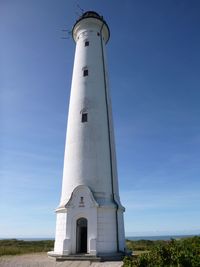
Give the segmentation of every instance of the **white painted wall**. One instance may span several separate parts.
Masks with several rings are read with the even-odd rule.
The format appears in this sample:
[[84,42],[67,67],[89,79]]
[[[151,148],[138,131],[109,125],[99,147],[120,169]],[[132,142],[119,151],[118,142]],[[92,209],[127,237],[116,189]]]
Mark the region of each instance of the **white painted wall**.
[[[107,115],[106,110],[103,67],[101,43],[101,36],[97,35],[101,28],[101,21],[94,19],[88,19],[96,22],[91,24],[82,22],[76,31],[75,37],[77,41],[76,48],[72,82],[68,121],[64,167],[62,193],[61,203],[65,204],[69,198],[74,188],[81,184],[85,184],[91,188],[94,193],[102,192],[109,197],[112,192],[111,186],[110,167],[110,159],[108,138]],[[81,123],[81,112],[84,108],[88,113],[88,123]],[[89,76],[83,78],[83,68],[88,67]],[[89,47],[84,47],[85,40],[89,40]],[[102,45],[105,46],[105,41]]]
[[63,210],[57,213],[56,226],[56,234],[55,239],[54,250],[56,254],[63,254],[64,248],[64,242],[66,234],[66,229],[67,223],[66,225],[67,219],[67,213]]
[[[80,218],[86,218],[88,223],[87,252],[93,255],[97,254],[96,246],[97,234],[97,207],[99,206],[95,200],[92,193],[89,188],[83,185],[79,185],[81,186],[76,187],[72,194],[70,199],[67,204],[65,208],[59,209],[57,211],[57,221],[56,236],[56,240],[54,250],[55,254],[67,255],[76,254],[76,230],[77,220]],[[81,197],[83,197],[83,202],[81,202]],[[66,216],[62,216],[65,214]]]

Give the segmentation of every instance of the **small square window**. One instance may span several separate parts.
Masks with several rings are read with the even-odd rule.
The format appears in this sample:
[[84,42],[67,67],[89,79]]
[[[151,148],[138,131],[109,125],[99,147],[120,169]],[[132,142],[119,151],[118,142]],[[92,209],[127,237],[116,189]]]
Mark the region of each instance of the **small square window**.
[[88,76],[88,69],[85,69],[83,72],[83,76]]
[[89,46],[89,41],[85,41],[85,47],[88,46]]
[[82,113],[82,117],[81,122],[87,122],[88,120],[88,114],[86,113]]

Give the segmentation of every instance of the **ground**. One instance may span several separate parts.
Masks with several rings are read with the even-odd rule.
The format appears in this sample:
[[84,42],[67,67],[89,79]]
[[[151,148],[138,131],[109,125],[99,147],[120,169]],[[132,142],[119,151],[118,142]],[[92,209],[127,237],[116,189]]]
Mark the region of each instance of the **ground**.
[[48,258],[46,253],[35,253],[33,254],[29,254],[14,256],[4,256],[0,257],[0,267],[90,267],[121,267],[123,263],[122,261],[114,262],[95,262],[91,263],[90,261],[67,261],[57,262],[52,258]]

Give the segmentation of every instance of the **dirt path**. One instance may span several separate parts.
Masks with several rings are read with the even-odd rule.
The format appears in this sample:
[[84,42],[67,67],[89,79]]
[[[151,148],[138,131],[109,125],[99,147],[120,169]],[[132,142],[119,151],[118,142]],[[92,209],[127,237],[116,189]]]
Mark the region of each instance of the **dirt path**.
[[48,258],[46,253],[35,253],[33,254],[29,254],[13,256],[6,256],[0,257],[0,267],[90,267],[120,267],[122,266],[122,262],[106,262],[98,263],[100,262],[94,263],[90,263],[90,261],[69,261],[57,262],[52,258]]

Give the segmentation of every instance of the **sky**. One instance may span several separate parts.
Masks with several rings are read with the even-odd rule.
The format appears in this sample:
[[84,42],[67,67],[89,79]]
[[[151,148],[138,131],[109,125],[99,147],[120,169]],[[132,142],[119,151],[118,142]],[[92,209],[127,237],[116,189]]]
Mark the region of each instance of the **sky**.
[[110,28],[111,37],[107,45],[108,64],[115,132],[120,192],[121,203],[127,208],[124,215],[126,236],[177,234],[200,234],[200,76],[200,1],[196,0],[108,0],[82,0],[77,1],[67,0],[0,0],[0,178],[0,238],[54,237],[56,217],[55,210],[60,200],[67,118],[75,45],[70,35],[65,30],[71,30],[82,11],[93,10],[104,16]]

